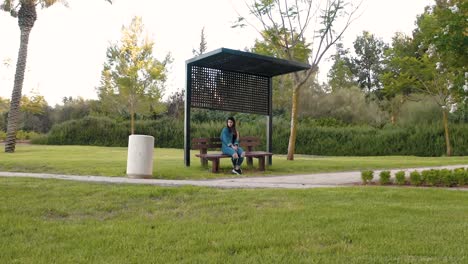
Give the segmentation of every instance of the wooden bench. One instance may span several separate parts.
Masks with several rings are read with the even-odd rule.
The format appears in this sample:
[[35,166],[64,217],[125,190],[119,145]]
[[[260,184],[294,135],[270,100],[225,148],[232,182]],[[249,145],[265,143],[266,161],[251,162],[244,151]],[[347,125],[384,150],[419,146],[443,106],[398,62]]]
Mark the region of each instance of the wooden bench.
[[[219,169],[220,159],[223,158],[231,158],[231,156],[220,153],[208,153],[208,150],[220,150],[222,145],[220,138],[194,138],[192,141],[192,149],[199,149],[200,153],[195,156],[199,157],[201,162],[202,166],[208,166],[208,161],[212,161],[212,172],[217,173]],[[245,157],[247,161],[247,166],[253,166],[253,158],[258,158],[259,170],[261,171],[265,171],[265,157],[271,157],[273,153],[261,151],[254,151],[254,147],[260,146],[260,139],[257,137],[249,136],[245,136],[240,138],[240,146],[244,149],[245,153]]]

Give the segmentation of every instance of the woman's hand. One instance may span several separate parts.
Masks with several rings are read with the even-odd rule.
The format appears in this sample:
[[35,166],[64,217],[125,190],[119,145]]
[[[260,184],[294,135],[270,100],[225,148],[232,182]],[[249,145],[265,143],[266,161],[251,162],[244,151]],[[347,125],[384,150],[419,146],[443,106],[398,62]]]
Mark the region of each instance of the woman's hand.
[[232,145],[232,148],[237,151],[238,150],[238,146],[236,145]]

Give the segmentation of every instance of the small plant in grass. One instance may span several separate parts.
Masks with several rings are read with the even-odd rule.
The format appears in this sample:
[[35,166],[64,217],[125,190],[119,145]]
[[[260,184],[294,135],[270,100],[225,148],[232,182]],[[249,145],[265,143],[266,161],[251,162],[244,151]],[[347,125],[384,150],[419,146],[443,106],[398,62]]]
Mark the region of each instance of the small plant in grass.
[[462,186],[466,184],[465,179],[465,173],[467,173],[468,175],[468,171],[464,171],[466,170],[463,168],[458,168],[453,171],[453,175],[455,180],[459,186]]
[[410,181],[411,185],[418,186],[420,186],[422,184],[422,180],[421,173],[417,171],[414,171],[410,173]]
[[361,176],[363,184],[367,184],[370,183],[373,179],[374,175],[374,171],[369,170],[367,171],[363,171],[361,172]]
[[381,171],[379,175],[380,177],[380,183],[381,185],[385,185],[390,183],[390,179],[391,175],[390,171]]
[[399,185],[404,185],[406,181],[405,175],[405,171],[399,171],[395,173],[395,182]]

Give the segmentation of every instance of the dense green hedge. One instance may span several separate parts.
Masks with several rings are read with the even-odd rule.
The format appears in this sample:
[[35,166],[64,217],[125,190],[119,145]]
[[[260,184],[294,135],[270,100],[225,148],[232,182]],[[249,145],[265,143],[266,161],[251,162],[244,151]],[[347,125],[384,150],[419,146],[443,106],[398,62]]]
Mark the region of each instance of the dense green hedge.
[[[309,122],[299,123],[296,148],[296,154],[330,155],[337,156],[406,155],[429,156],[441,156],[445,154],[445,143],[443,126],[438,124],[413,127],[388,127],[381,129],[369,127],[322,127],[313,125]],[[96,117],[87,117],[82,119],[65,122],[52,128],[48,135],[32,142],[39,144],[74,145],[128,146],[129,122],[117,122],[108,118]],[[183,148],[184,133],[182,120],[164,119],[155,121],[136,121],[136,134],[154,135],[156,147],[175,148]],[[273,129],[273,153],[283,154],[287,152],[290,122],[282,119],[275,119]],[[468,155],[468,124],[452,124],[450,127],[453,155]],[[219,136],[220,131],[224,124],[219,122],[201,123],[192,122],[191,137],[214,137]],[[256,123],[239,122],[239,129],[242,135],[260,136],[263,140],[263,145],[258,149],[264,149],[265,141],[265,122],[261,121]]]

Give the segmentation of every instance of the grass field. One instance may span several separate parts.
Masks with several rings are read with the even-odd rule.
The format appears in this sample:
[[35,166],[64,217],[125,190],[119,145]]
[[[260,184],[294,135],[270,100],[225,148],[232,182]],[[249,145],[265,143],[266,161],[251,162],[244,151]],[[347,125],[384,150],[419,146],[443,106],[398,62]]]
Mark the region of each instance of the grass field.
[[[127,148],[109,147],[75,146],[18,145],[15,154],[0,152],[0,171],[35,172],[86,175],[119,176],[125,176],[126,170]],[[257,170],[256,160],[254,160],[254,168],[248,168],[244,170],[245,176],[303,174],[307,173],[364,170],[369,169],[387,169],[464,164],[468,164],[468,157],[431,157],[397,156],[357,157],[325,157],[297,155],[294,161],[287,161],[285,156],[276,154],[273,158],[273,165],[267,168],[267,172],[261,172]],[[191,160],[192,167],[185,167],[183,161],[183,150],[177,149],[167,149],[155,148],[154,154],[153,177],[163,179],[201,179],[233,177],[230,173],[230,159],[221,159],[221,170],[219,174],[210,173],[210,168],[201,168],[199,160],[194,156],[196,152],[192,151]]]
[[438,263],[468,263],[468,191],[436,189],[371,187],[296,190],[264,189],[219,189],[192,187],[170,188],[164,187],[97,184],[51,180],[0,177],[0,263]]

